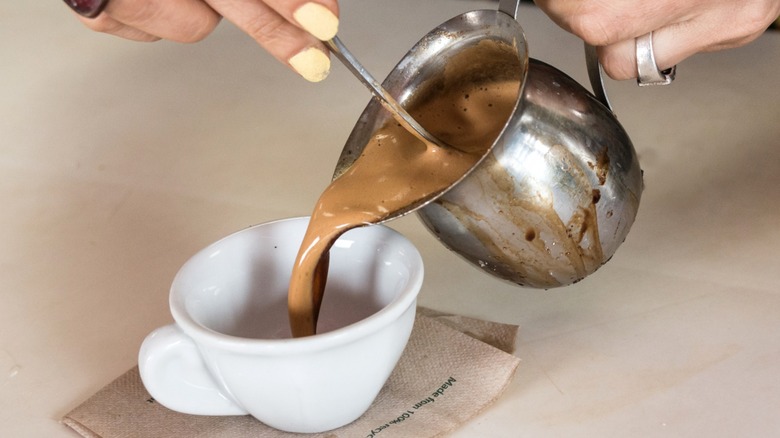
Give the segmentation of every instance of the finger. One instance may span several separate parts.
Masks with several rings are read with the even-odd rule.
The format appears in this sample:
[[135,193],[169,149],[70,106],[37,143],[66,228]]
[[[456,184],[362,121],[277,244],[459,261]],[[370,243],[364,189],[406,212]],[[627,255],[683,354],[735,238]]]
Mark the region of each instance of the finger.
[[160,38],[120,22],[114,19],[105,13],[102,13],[95,18],[91,19],[78,16],[78,19],[87,27],[94,31],[109,34],[130,40],[142,42],[151,42],[159,40]]
[[[653,55],[658,69],[662,71],[675,65],[702,49],[702,44],[697,36],[698,32],[690,30],[691,26],[687,22],[664,27],[653,32],[652,39]],[[636,51],[636,37],[599,48],[599,59],[606,74],[616,80],[632,79],[638,77]]]
[[599,0],[585,1],[535,0],[537,4],[561,27],[579,37],[589,44],[595,46],[607,46],[640,36],[671,23],[688,20],[694,8],[693,2],[667,1],[646,1],[624,0],[598,1]]
[[290,22],[295,24],[302,29],[308,32],[320,40],[325,41],[332,39],[338,33],[338,3],[334,0],[319,0],[316,2],[309,0],[265,0],[265,2],[281,16]]
[[[769,18],[763,21],[750,19],[740,14],[747,13],[742,9],[721,8],[710,10],[687,21],[670,24],[653,31],[653,52],[655,60],[660,70],[665,70],[700,52],[709,52],[742,46],[760,36],[769,24]],[[605,71],[611,77],[618,80],[637,77],[635,39],[633,38],[599,48],[600,60]],[[724,27],[723,23],[732,23]]]
[[179,42],[194,42],[202,39],[212,32],[219,22],[220,17],[206,2],[199,0],[111,0],[101,15],[108,15],[113,19],[128,26],[161,38]]
[[254,0],[208,0],[211,7],[254,39],[273,56],[311,82],[317,82],[323,80],[328,74],[330,70],[330,62],[327,50],[323,43],[312,35],[286,19],[265,3]]

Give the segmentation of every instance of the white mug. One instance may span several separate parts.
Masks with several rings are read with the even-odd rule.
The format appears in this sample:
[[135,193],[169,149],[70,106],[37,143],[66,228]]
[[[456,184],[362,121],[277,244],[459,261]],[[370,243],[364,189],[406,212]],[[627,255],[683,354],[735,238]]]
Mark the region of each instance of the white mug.
[[203,249],[184,264],[175,277],[170,292],[170,307],[175,323],[155,330],[144,341],[139,354],[139,368],[144,385],[155,400],[172,410],[195,415],[251,415],[271,427],[291,432],[310,433],[327,431],[352,422],[366,411],[386,381],[401,355],[410,336],[416,309],[416,300],[423,280],[423,264],[419,252],[405,237],[387,227],[376,225],[350,230],[336,242],[330,252],[329,274],[319,319],[318,335],[291,339],[287,314],[287,288],[295,257],[308,222],[306,217],[270,222],[242,230]]

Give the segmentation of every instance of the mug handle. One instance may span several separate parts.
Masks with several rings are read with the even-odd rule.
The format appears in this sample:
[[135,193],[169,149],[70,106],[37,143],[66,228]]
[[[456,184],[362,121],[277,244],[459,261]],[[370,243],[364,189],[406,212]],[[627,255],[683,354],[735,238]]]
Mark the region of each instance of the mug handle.
[[143,384],[154,399],[165,407],[178,412],[197,415],[244,415],[248,413],[224,394],[207,369],[195,344],[175,323],[157,329],[147,336],[143,342],[139,352],[139,371]]

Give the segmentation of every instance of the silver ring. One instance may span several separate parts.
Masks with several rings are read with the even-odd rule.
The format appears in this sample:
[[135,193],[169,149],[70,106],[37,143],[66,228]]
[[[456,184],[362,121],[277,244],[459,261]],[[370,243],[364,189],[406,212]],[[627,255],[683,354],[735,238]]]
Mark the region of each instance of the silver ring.
[[657,65],[655,59],[652,40],[653,32],[651,32],[635,39],[636,47],[637,75],[637,82],[639,86],[662,85],[670,84],[674,80],[676,72],[676,65],[668,69],[661,71]]

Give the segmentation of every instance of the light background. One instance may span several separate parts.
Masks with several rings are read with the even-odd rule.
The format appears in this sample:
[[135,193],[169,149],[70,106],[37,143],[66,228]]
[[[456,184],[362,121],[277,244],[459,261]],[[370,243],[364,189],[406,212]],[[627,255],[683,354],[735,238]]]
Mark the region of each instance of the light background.
[[[149,331],[170,321],[166,291],[178,267],[198,249],[228,233],[267,220],[307,214],[329,178],[344,141],[370,96],[340,65],[324,84],[309,84],[287,71],[226,22],[199,44],[134,43],[86,31],[59,1],[0,3],[0,435],[10,437],[75,437],[57,419],[135,364],[138,346]],[[772,436],[780,429],[780,229],[780,33],[774,32],[739,50],[695,56],[679,66],[677,81],[668,88],[640,89],[632,83],[607,83],[616,112],[635,143],[645,175],[646,188],[636,225],[611,262],[580,284],[547,292],[515,288],[486,276],[440,246],[412,215],[391,224],[420,246],[427,272],[420,303],[435,309],[522,325],[517,354],[523,361],[513,382],[499,401],[457,432],[455,437]],[[420,36],[448,18],[471,9],[496,6],[493,2],[437,0],[342,0],[342,39],[376,76],[383,77]],[[586,82],[581,43],[528,5],[520,13],[532,56],[553,64],[580,81]]]

